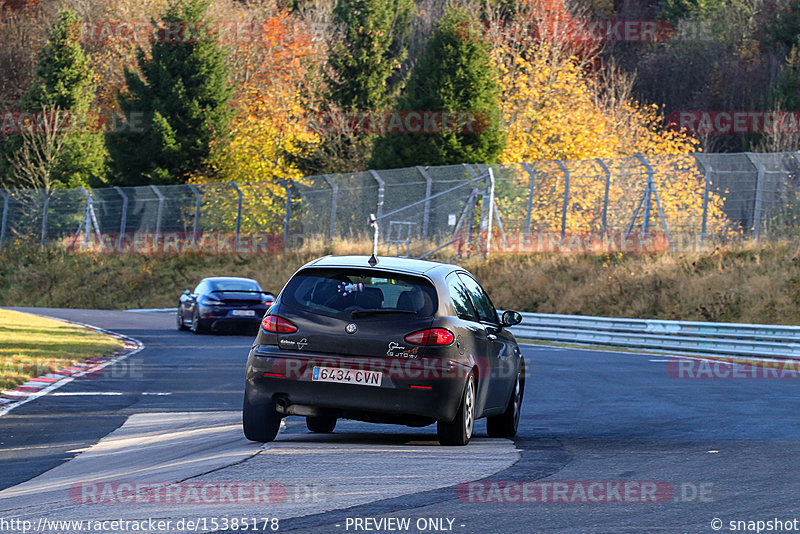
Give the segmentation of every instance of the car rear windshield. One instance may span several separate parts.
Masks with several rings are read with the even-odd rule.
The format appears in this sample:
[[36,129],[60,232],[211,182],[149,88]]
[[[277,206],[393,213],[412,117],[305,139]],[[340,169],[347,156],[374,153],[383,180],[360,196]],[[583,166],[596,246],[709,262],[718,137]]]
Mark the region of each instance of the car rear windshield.
[[387,317],[404,314],[425,317],[432,316],[438,305],[435,289],[430,281],[421,277],[370,270],[352,269],[312,269],[303,270],[295,275],[286,286],[281,300],[282,304],[290,307],[325,315],[349,319],[355,316],[386,315]]
[[211,287],[212,291],[221,292],[261,292],[261,289],[256,282],[247,280],[219,280],[211,283]]

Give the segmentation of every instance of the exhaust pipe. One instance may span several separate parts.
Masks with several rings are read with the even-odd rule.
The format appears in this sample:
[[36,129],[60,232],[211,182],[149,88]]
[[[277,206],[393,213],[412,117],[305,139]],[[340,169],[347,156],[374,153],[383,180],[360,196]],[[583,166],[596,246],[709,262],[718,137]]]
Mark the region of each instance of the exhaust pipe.
[[286,415],[309,416],[318,416],[322,415],[321,411],[319,408],[312,406],[296,404],[290,404],[287,398],[283,397],[279,397],[276,401],[276,410],[279,414]]

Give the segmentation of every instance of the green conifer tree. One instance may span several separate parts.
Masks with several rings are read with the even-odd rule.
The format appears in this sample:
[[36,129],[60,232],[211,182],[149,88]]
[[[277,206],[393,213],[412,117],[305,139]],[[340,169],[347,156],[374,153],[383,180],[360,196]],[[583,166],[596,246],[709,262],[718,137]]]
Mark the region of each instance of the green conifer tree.
[[[209,31],[204,19],[210,0],[189,0],[171,4],[161,19],[168,25],[174,22],[180,30],[175,39],[161,38],[153,42],[149,55],[139,48],[136,59],[141,74],[128,70],[125,74],[128,89],[119,94],[120,108],[130,127],[107,135],[107,142],[112,159],[114,183],[129,185],[184,183],[193,172],[205,169],[212,140],[225,136],[232,116],[232,110],[229,104],[233,93],[223,51],[219,45],[218,36]],[[141,127],[134,126],[141,121]]]
[[483,39],[477,23],[464,9],[450,8],[438,23],[424,53],[412,70],[407,87],[398,107],[405,111],[441,111],[458,114],[471,113],[473,118],[472,122],[437,133],[403,134],[387,133],[376,142],[372,160],[372,168],[386,168],[422,165],[442,165],[468,163],[495,163],[503,148],[505,139],[500,126],[499,91],[497,76],[489,55],[489,46]]

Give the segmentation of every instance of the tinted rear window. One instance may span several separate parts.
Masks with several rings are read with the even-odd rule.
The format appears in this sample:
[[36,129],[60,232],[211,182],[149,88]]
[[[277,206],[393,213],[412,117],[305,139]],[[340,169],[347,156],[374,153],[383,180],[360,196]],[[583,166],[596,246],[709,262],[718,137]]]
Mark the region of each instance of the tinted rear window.
[[432,316],[438,305],[436,292],[431,282],[423,278],[414,276],[359,269],[305,269],[293,277],[284,290],[281,300],[282,305],[326,315],[350,319],[352,312],[360,310],[394,310],[413,312],[416,316],[425,317]]
[[224,280],[220,281],[213,281],[211,284],[211,290],[215,291],[234,292],[259,292],[262,290],[256,282],[247,280]]

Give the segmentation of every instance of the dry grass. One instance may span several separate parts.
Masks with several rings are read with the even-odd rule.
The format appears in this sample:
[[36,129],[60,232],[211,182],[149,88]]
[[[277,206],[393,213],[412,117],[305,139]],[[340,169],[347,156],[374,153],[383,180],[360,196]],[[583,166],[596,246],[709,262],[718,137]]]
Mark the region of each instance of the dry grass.
[[[800,320],[800,252],[795,244],[785,243],[720,249],[704,253],[641,255],[606,254],[602,255],[496,255],[488,261],[473,259],[464,263],[488,289],[498,307],[552,313],[691,320],[793,324]],[[319,243],[307,243],[302,249],[269,256],[150,256],[78,255],[55,249],[5,249],[0,252],[0,304],[112,309],[174,306],[181,290],[193,287],[203,276],[232,275],[254,277],[267,289],[277,293],[292,273],[304,263],[323,254],[368,253],[369,245],[357,242],[342,242],[332,247]]]
[[111,337],[62,322],[22,313],[0,309],[0,390],[10,388],[25,382],[32,377],[39,376],[90,358],[109,354],[121,348],[122,343]]
[[706,253],[643,255],[592,255],[554,256],[550,255],[496,256],[487,262],[471,261],[464,264],[482,280],[498,306],[536,312],[626,317],[780,324],[798,324],[800,316],[800,252],[795,244],[770,244],[717,250]]

